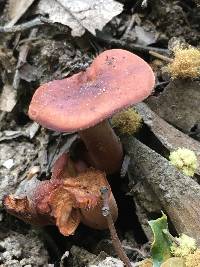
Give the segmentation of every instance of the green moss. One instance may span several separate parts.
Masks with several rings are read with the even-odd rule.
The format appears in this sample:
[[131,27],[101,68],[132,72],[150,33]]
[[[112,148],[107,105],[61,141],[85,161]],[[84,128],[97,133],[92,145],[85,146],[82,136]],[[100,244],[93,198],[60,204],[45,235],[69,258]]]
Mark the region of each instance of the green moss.
[[178,238],[174,238],[178,241],[179,245],[178,245],[174,243],[173,244],[171,247],[171,252],[174,256],[179,257],[184,257],[194,252],[197,248],[195,239],[194,239],[190,237],[185,234],[183,234]]
[[194,174],[198,166],[197,158],[194,152],[188,149],[184,148],[179,148],[175,151],[171,152],[169,158],[170,162],[186,175],[192,177]]
[[189,46],[188,48],[183,48],[180,46],[178,46],[174,48],[174,54],[175,56],[173,62],[168,65],[168,69],[171,74],[172,78],[196,78],[200,76],[200,49]]
[[186,267],[200,267],[200,249],[197,249],[195,252],[190,254],[185,257],[185,261]]
[[140,115],[135,111],[133,109],[129,108],[130,109],[125,110],[114,115],[111,121],[113,126],[114,127],[115,127],[119,130],[120,134],[126,134],[131,135],[137,132],[141,126],[142,124],[142,119]]

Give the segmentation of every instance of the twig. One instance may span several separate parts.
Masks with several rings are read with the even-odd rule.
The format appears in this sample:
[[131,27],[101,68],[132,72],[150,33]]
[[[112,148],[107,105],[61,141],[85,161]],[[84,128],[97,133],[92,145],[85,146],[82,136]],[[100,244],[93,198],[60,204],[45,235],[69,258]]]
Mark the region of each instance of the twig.
[[0,28],[0,32],[3,33],[13,33],[20,32],[25,30],[30,29],[37,26],[43,25],[45,23],[45,19],[40,17],[38,17],[32,20],[19,25],[9,26],[1,26]]
[[26,61],[27,56],[30,49],[30,42],[29,38],[31,39],[36,36],[38,29],[36,28],[31,30],[29,37],[26,43],[20,47],[20,50],[17,64],[15,74],[13,80],[13,84],[12,84],[14,89],[17,90],[19,86],[20,80],[19,70],[20,68]]
[[133,14],[125,31],[122,38],[125,39],[126,39],[134,24],[135,20],[135,14]]
[[124,157],[120,172],[120,177],[123,178],[125,177],[128,170],[128,168],[130,161],[130,156],[126,154]]
[[166,81],[156,83],[155,88],[167,85],[168,83],[169,85],[170,80]]
[[141,251],[140,249],[136,248],[132,248],[131,246],[123,245],[122,246],[123,248],[127,250],[134,251],[132,252],[137,252],[139,254],[144,258],[148,255],[146,253]]
[[33,42],[36,41],[41,40],[41,37],[35,37],[31,38],[26,38],[18,42],[20,43],[17,44],[21,45],[27,42],[27,41],[31,42],[29,41]]
[[[136,248],[134,248],[128,245],[123,245],[122,243],[122,248],[127,249],[125,250],[129,250],[133,252],[137,252],[139,254],[144,258],[148,257],[147,256],[147,253],[146,252],[142,250],[142,252],[140,249]],[[112,241],[108,241],[109,244],[112,244]],[[132,263],[131,263],[132,265],[134,264]]]
[[157,52],[153,51],[150,50],[149,53],[151,55],[162,60],[167,61],[165,62],[170,62],[170,64],[173,60],[170,58],[166,56],[162,55]]
[[148,54],[150,50],[152,51],[159,52],[167,54],[169,54],[169,50],[167,49],[160,48],[149,46],[145,46],[137,44],[135,44],[131,42],[127,42],[122,40],[111,38],[108,39],[101,36],[97,36],[96,38],[100,41],[104,42],[109,45],[116,47],[124,48],[128,50],[133,51],[148,52]]
[[124,251],[121,243],[118,237],[110,211],[109,204],[109,191],[107,187],[102,187],[100,191],[101,191],[102,198],[103,202],[102,213],[104,217],[105,215],[111,236],[112,241],[116,252],[119,257],[125,265],[127,267],[132,267],[131,263],[129,259]]
[[[0,122],[5,118],[6,114],[6,112],[4,111],[0,111]],[[1,131],[1,127],[0,129]]]
[[13,33],[20,32],[31,29],[32,28],[40,26],[46,24],[50,25],[54,27],[58,27],[56,28],[61,29],[64,31],[67,29],[68,31],[68,27],[65,25],[57,23],[55,23],[49,19],[41,16],[32,20],[18,25],[10,26],[6,25],[4,26],[0,26],[0,33]]

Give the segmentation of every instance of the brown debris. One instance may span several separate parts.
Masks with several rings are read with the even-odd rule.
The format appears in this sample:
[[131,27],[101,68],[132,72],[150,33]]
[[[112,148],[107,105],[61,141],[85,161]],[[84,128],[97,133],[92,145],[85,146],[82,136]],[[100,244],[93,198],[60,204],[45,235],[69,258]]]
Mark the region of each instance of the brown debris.
[[[69,169],[66,170],[65,166],[68,166],[70,162],[68,155],[64,153],[58,159],[55,163],[53,169],[52,177],[50,180],[40,181],[35,177],[29,180],[25,181],[24,187],[18,189],[15,195],[9,195],[4,198],[4,205],[7,211],[17,217],[29,223],[34,224],[41,225],[56,224],[63,235],[69,235],[74,233],[80,222],[81,218],[81,209],[86,210],[94,209],[99,203],[101,199],[100,190],[101,186],[109,186],[104,173],[95,170],[91,168],[82,173],[78,173],[76,177],[70,177]],[[76,169],[75,163],[73,168]]]
[[199,88],[200,84],[199,81],[186,80],[182,80],[178,79],[180,80],[175,80],[169,83],[169,84],[159,96],[152,96],[148,98],[147,102],[151,109],[155,112],[162,118],[177,128],[181,130],[186,133],[190,133],[191,129],[197,124],[199,123],[200,105],[199,106],[200,100],[200,92]]

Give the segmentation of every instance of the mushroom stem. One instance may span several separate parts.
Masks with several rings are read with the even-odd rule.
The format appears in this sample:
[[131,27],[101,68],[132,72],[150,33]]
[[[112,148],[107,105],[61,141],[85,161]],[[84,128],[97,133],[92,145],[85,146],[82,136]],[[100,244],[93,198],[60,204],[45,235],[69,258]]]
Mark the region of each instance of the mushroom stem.
[[108,174],[114,173],[120,170],[121,164],[122,164],[123,154],[122,146],[118,138],[109,124],[108,120],[104,120],[104,121],[94,126],[84,130],[80,131],[79,134],[85,145],[88,153],[90,164],[97,169],[104,171]]
[[[95,208],[87,210],[85,209],[81,209],[81,222],[86,225],[94,229],[103,230],[108,228],[108,225],[107,220],[102,214],[102,202],[99,202],[97,206]],[[110,210],[110,213],[114,222],[117,220],[118,214],[118,209],[117,204],[113,195],[111,191],[108,201]]]

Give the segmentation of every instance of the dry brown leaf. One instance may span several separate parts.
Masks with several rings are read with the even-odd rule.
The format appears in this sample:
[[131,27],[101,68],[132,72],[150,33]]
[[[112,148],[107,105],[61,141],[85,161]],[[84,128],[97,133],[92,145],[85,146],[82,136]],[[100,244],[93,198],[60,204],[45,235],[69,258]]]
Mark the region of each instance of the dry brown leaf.
[[56,224],[58,227],[61,233],[66,236],[73,234],[80,222],[80,214],[79,210],[73,208],[73,202],[69,195],[63,188],[59,187],[52,195],[51,199],[52,207],[52,213],[53,215],[56,219]]
[[98,203],[99,200],[101,199],[100,188],[105,186],[109,187],[109,185],[106,179],[106,177],[104,173],[91,168],[85,172],[81,174],[75,179],[66,179],[64,182],[64,189],[73,196],[74,200],[78,207],[86,209],[90,209],[95,207]]
[[69,26],[72,30],[72,36],[80,36],[84,34],[86,29],[94,35],[96,34],[96,30],[102,30],[106,23],[107,23],[115,16],[121,13],[123,9],[123,5],[113,0],[52,0],[41,0],[38,5],[38,10],[40,14],[48,14],[51,21],[60,23]]
[[8,26],[13,26],[23,15],[33,3],[36,0],[9,0],[9,5],[8,10],[9,16],[11,20],[8,24]]

